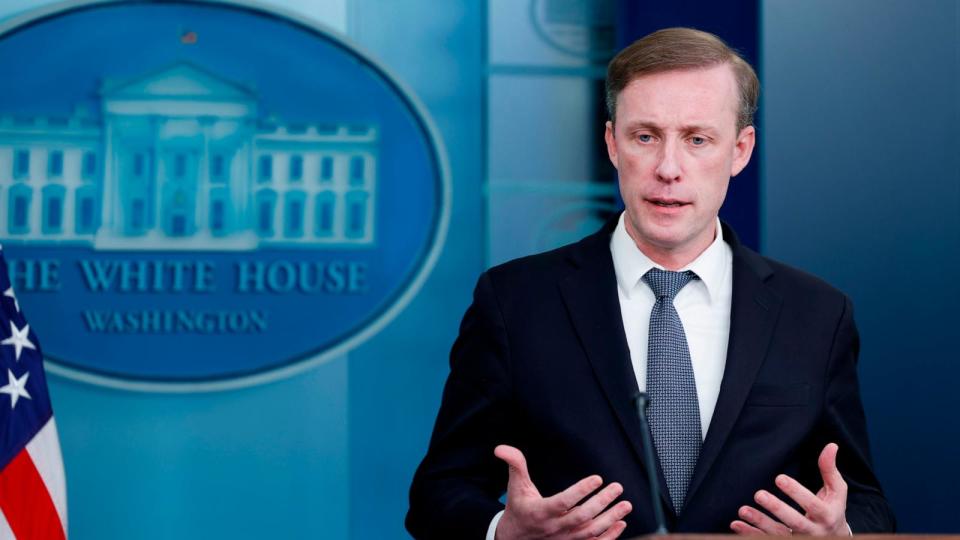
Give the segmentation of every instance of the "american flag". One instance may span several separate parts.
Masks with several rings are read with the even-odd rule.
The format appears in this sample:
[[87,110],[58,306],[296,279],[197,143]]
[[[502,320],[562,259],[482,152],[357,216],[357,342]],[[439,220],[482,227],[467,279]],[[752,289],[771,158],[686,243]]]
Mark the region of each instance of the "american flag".
[[10,282],[7,265],[0,250],[0,386],[0,540],[56,540],[66,538],[67,516],[65,478],[57,432],[43,368],[42,355],[36,335],[24,318]]

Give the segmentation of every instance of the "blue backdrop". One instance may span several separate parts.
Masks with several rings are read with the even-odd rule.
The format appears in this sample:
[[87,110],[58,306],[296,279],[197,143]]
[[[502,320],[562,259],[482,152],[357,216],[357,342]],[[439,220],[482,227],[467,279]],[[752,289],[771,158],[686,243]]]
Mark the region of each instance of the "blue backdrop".
[[761,144],[763,161],[762,244],[768,254],[818,274],[847,292],[853,299],[862,342],[860,373],[876,467],[904,532],[960,532],[955,489],[960,481],[955,449],[960,442],[956,382],[960,377],[955,331],[960,290],[960,145],[954,134],[960,118],[960,13],[957,2],[932,0],[892,2],[814,0],[803,2],[764,2],[762,20],[765,109]]

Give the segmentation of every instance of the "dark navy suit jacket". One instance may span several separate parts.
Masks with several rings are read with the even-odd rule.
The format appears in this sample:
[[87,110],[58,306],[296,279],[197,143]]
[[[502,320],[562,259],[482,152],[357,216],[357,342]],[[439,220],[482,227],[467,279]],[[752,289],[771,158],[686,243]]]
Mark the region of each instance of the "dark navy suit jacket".
[[[752,503],[753,494],[762,487],[779,494],[772,482],[778,473],[788,473],[815,492],[823,485],[816,463],[820,452],[829,441],[839,443],[838,466],[849,486],[847,518],[854,532],[894,530],[894,517],[872,469],[856,370],[859,343],[849,298],[817,278],[761,256],[741,245],[725,225],[724,234],[733,251],[733,292],[728,354],[718,399],[681,516],[675,516],[661,472],[643,467],[640,426],[631,400],[638,390],[624,333],[609,242],[616,220],[597,233],[569,246],[495,267],[481,276],[450,355],[451,368],[429,449],[412,482],[407,528],[417,538],[483,538],[505,490],[508,467],[492,455],[496,444],[510,444],[525,453],[533,482],[546,497],[593,473],[624,485],[623,498],[634,504],[624,538],[654,531],[653,503],[663,505],[670,532],[728,532],[740,505]],[[661,500],[652,501],[646,475],[652,472],[660,479]]]

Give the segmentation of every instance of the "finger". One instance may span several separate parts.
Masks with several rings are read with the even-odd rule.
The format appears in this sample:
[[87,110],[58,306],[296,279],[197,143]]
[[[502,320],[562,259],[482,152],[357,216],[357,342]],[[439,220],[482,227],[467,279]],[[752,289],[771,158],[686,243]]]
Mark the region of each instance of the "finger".
[[615,523],[623,519],[628,513],[632,511],[632,504],[628,501],[621,501],[592,520],[573,530],[572,539],[584,539],[596,537],[606,532]]
[[784,525],[793,531],[804,533],[811,532],[813,525],[808,519],[793,508],[772,494],[764,490],[759,490],[755,496],[755,501],[765,509]]
[[781,474],[774,480],[777,487],[798,504],[811,516],[823,516],[826,504],[820,498],[793,478],[785,474]]
[[763,531],[743,521],[737,520],[731,522],[730,527],[735,533],[739,535],[758,536],[766,534]]
[[790,535],[792,531],[789,527],[773,519],[769,516],[758,510],[749,506],[743,506],[738,510],[738,515],[743,521],[759,530],[764,534],[779,535]]
[[519,449],[506,445],[500,445],[495,448],[494,452],[495,456],[505,462],[509,466],[508,492],[513,488],[528,491],[539,494],[529,475],[525,458]]
[[623,486],[615,482],[607,486],[602,490],[591,497],[585,502],[574,508],[566,507],[570,511],[559,519],[559,526],[561,530],[567,530],[575,528],[598,516],[605,509],[623,493]]
[[619,537],[623,533],[626,528],[626,522],[621,520],[616,522],[612,525],[601,535],[596,540],[613,540]]
[[[549,508],[557,514],[563,513],[573,508],[588,495],[598,489],[602,484],[601,476],[593,475],[579,481],[565,490],[546,499],[545,500]],[[614,496],[614,500],[619,494],[619,493]]]
[[834,443],[828,443],[821,453],[818,460],[818,464],[824,484],[827,488],[833,491],[845,493],[847,488],[846,484],[836,465],[836,459],[838,451],[838,445]]

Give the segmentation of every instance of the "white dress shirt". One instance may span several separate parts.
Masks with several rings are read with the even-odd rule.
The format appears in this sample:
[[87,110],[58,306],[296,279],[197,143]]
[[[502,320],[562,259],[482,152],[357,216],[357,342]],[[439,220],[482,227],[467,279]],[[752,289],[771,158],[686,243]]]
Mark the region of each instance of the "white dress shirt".
[[[715,408],[724,371],[729,337],[732,290],[732,250],[723,240],[720,222],[716,218],[716,234],[713,243],[693,261],[681,269],[693,271],[700,279],[689,282],[675,297],[674,304],[682,323],[687,340],[693,368],[701,418],[701,434],[705,437]],[[647,354],[650,316],[656,299],[652,291],[641,277],[653,267],[664,269],[643,254],[626,231],[623,212],[612,236],[610,246],[618,288],[618,294],[623,324],[633,367],[639,389],[644,392],[646,385]],[[492,518],[485,540],[494,540],[496,528],[502,515],[503,510]]]
[[[675,297],[674,304],[682,323],[687,340],[693,368],[700,411],[702,436],[706,436],[718,397],[725,366],[729,335],[732,292],[732,250],[723,240],[719,219],[716,219],[716,237],[711,245],[681,271],[693,271],[700,279],[689,282]],[[618,294],[624,328],[634,371],[640,391],[645,391],[650,316],[656,299],[651,289],[642,279],[643,275],[652,268],[664,269],[641,252],[627,232],[624,224],[625,214],[621,214],[620,220],[612,236],[610,245],[618,287]]]

